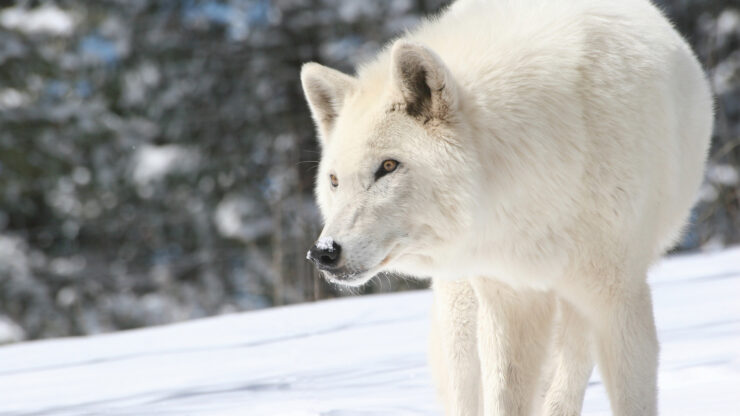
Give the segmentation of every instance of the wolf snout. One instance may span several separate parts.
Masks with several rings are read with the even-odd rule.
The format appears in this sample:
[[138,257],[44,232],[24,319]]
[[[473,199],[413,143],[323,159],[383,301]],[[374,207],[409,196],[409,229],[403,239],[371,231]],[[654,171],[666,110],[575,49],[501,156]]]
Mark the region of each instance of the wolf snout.
[[335,268],[339,262],[341,253],[341,246],[334,241],[331,237],[323,237],[317,241],[309,251],[306,257],[315,264],[318,269],[322,270]]

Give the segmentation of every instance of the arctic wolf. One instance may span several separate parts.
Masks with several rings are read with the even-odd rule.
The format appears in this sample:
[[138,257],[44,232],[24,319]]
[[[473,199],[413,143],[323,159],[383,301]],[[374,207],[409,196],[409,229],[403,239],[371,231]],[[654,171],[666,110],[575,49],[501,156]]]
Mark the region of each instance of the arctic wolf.
[[[658,347],[646,272],[651,263],[678,239],[700,184],[712,127],[712,99],[700,65],[687,44],[648,0],[462,0],[392,43],[352,76],[310,62],[302,68],[301,80],[320,138],[322,156],[315,191],[326,226],[308,255],[333,283],[361,286],[381,270],[432,278],[435,297],[430,358],[444,406],[450,415],[528,415],[533,412],[549,415],[578,415],[594,361],[598,364],[615,416],[656,414]],[[543,365],[546,355],[554,359],[552,377],[544,376]]]

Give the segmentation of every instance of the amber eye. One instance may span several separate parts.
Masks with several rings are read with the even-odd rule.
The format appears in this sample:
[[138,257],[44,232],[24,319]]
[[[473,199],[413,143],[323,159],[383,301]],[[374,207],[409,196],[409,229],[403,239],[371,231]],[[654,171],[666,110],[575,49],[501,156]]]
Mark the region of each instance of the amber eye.
[[390,159],[383,162],[383,169],[388,173],[389,173],[395,170],[398,164],[398,162]]
[[396,170],[400,162],[392,159],[388,159],[382,162],[382,163],[375,173],[374,177],[376,181],[382,177]]
[[330,174],[330,181],[332,186],[336,188],[338,185],[338,181],[337,177],[333,174]]

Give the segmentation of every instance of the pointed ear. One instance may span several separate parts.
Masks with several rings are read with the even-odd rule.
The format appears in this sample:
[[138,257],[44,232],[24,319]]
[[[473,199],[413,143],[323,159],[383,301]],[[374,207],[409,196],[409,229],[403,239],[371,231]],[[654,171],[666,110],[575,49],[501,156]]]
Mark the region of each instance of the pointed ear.
[[355,89],[356,79],[350,76],[330,68],[314,63],[307,63],[302,66],[301,75],[302,86],[314,120],[317,126],[322,144],[328,136],[346,98]]
[[412,116],[422,118],[426,121],[433,119],[447,120],[457,108],[458,98],[456,85],[447,67],[435,53],[425,46],[407,41],[399,40],[393,45],[391,53],[392,59],[392,76],[402,95],[407,113]]

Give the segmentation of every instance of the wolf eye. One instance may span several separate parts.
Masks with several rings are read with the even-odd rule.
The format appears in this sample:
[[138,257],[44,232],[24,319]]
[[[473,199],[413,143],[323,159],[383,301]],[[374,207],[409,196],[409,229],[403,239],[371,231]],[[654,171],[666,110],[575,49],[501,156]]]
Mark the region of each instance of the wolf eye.
[[383,162],[383,169],[387,172],[389,173],[396,169],[398,162],[390,159]]
[[392,159],[388,159],[383,162],[375,173],[375,179],[376,181],[387,174],[392,172],[396,170],[400,162]]
[[330,180],[332,187],[336,188],[337,186],[338,188],[338,181],[337,177],[333,174],[330,174]]

